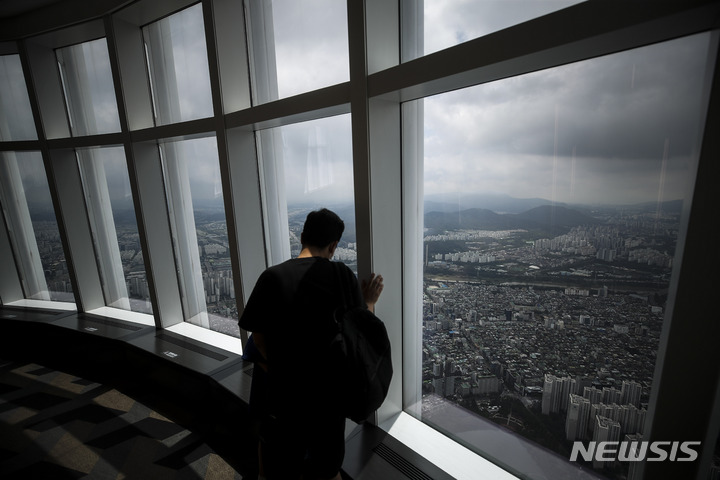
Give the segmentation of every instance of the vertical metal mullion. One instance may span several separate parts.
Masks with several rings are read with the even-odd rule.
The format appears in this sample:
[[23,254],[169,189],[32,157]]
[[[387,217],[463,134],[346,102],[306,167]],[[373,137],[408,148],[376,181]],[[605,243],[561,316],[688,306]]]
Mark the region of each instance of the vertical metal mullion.
[[[161,328],[165,302],[158,291],[157,282],[171,282],[175,276],[156,274],[152,264],[153,259],[150,254],[150,244],[148,238],[148,231],[145,212],[140,202],[140,195],[135,153],[130,132],[128,113],[120,69],[120,62],[117,47],[117,41],[113,19],[111,15],[106,15],[103,20],[107,39],[109,56],[113,80],[115,95],[123,140],[123,147],[126,160],[137,227],[142,251],[148,289],[156,327]],[[170,299],[170,303],[176,299]]]
[[[238,233],[236,220],[237,216],[234,191],[235,186],[232,181],[231,163],[224,114],[223,94],[220,78],[220,61],[216,38],[217,34],[217,28],[215,20],[214,0],[203,1],[203,13],[213,106],[215,130],[226,221],[226,225],[233,278],[233,283],[235,294],[235,302],[239,318],[244,308],[245,298],[242,271],[242,259],[240,253]],[[244,344],[248,338],[248,332],[240,329],[241,338]]]
[[86,200],[86,206],[91,227],[91,232],[96,252],[96,257],[107,305],[126,310],[131,310],[125,275],[122,263],[117,234],[105,169],[104,161],[99,154],[99,149],[90,149],[76,152],[79,169]]
[[2,152],[0,157],[0,201],[2,201],[2,211],[4,232],[7,232],[7,239],[20,288],[20,295],[14,294],[9,295],[12,299],[31,298],[36,298],[40,300],[50,300],[48,288],[30,215],[17,159],[16,152]]
[[398,3],[375,0],[352,1],[348,2],[348,25],[350,56],[350,91],[352,119],[353,167],[355,188],[356,229],[358,237],[358,277],[366,280],[372,272],[385,277],[385,289],[375,311],[384,320],[393,346],[393,369],[399,373],[392,382],[386,401],[376,414],[375,421],[383,421],[402,411],[403,340],[402,263],[403,259],[401,193],[401,124],[400,105],[397,99],[368,98],[368,72],[371,64],[374,71],[397,65],[400,57]]
[[0,275],[0,304],[6,304],[15,301],[22,300],[25,296],[22,286],[18,265],[13,250],[10,239],[10,234],[5,221],[4,215],[0,212],[0,260],[6,266],[3,271],[3,275]]
[[[424,140],[423,135],[424,119],[423,99],[401,104],[402,152],[402,212],[403,234],[403,341],[402,408],[414,416],[420,418],[422,375],[422,322],[423,240]],[[423,0],[400,0],[400,15],[401,61],[408,61],[422,56],[424,48],[424,31]]]
[[41,115],[38,94],[32,72],[26,40],[22,40],[17,42],[26,85],[38,139],[38,145],[41,153],[49,187],[62,247],[64,252],[70,280],[76,305],[79,311],[83,311],[83,306],[79,292],[79,283],[77,278],[75,266],[68,241],[64,215],[59,202],[55,179],[53,173],[46,134]]
[[[289,232],[285,191],[283,154],[281,132],[277,129],[274,128],[256,132],[256,148],[260,181],[262,213],[266,249],[267,263],[272,265],[288,259],[290,255]],[[246,4],[248,50],[251,94],[254,105],[277,100],[279,96],[275,53],[273,15],[271,2],[256,0],[249,0]]]
[[76,274],[77,291],[75,295],[79,310],[84,312],[105,306],[105,299],[96,255],[91,254],[94,250],[86,203],[77,159],[74,149],[54,149],[48,153],[48,159],[46,166],[50,180],[50,188],[55,191],[60,210],[64,212],[63,221],[73,267]]
[[367,56],[365,6],[365,1],[348,0],[347,5],[350,78],[351,127],[356,229],[358,260],[358,278],[368,278],[373,269],[372,246],[372,236],[370,180],[369,110],[367,88]]

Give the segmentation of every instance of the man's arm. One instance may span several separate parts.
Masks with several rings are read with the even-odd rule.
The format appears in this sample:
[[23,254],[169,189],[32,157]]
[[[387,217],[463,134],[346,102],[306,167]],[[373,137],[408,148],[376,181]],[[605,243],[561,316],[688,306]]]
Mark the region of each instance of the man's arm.
[[374,313],[374,307],[380,296],[384,287],[383,282],[383,276],[372,273],[369,279],[362,281],[362,292],[363,298],[369,310]]

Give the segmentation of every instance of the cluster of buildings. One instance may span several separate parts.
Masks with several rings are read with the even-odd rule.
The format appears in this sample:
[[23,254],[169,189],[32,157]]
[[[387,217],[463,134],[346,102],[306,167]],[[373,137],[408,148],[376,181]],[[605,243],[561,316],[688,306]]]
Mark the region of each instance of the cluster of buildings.
[[618,440],[620,435],[641,433],[644,425],[647,410],[641,406],[642,385],[634,381],[623,381],[620,389],[609,387],[597,388],[593,386],[584,386],[580,395],[580,383],[573,377],[558,377],[546,373],[543,388],[541,410],[544,415],[565,413],[565,432],[567,441],[584,440],[598,440],[597,417],[606,419],[605,423],[614,422],[618,424]]
[[496,261],[496,257],[493,255],[477,251],[468,251],[464,252],[449,253],[441,254],[443,253],[435,254],[433,258],[436,261],[456,262],[469,263],[488,263]]
[[202,274],[206,300],[206,304],[210,305],[223,300],[235,300],[235,293],[231,268],[225,269],[216,269],[212,271],[204,271]]
[[518,233],[522,233],[527,231],[520,229],[509,229],[505,230],[463,230],[449,231],[442,234],[427,235],[423,238],[425,242],[456,241],[476,241],[488,239],[503,239],[511,237]]
[[627,237],[621,234],[617,226],[572,227],[569,233],[549,239],[547,238],[535,240],[533,246],[534,250],[539,253],[548,252],[556,252],[570,255],[591,256],[603,261],[612,262],[619,258],[627,259],[629,262],[666,268],[672,268],[672,256],[666,252],[662,252],[652,248],[638,248],[644,241],[637,237]]
[[611,250],[617,252],[623,251],[625,247],[625,242],[618,228],[613,225],[604,225],[600,226],[578,226],[574,227],[566,234],[555,237],[551,239],[541,239],[535,240],[534,245],[535,250],[542,251],[549,251],[580,255],[591,255],[600,250]]
[[628,255],[628,260],[631,262],[641,264],[652,265],[667,268],[672,268],[673,257],[666,253],[660,252],[654,249],[648,248],[639,249],[631,250]]
[[563,441],[620,441],[643,430],[664,309],[653,302],[652,296],[603,288],[590,290],[573,288],[426,280],[425,284],[423,318],[423,392],[465,405],[474,401],[480,410],[488,409],[498,394],[515,396],[536,414],[544,416],[564,433]]

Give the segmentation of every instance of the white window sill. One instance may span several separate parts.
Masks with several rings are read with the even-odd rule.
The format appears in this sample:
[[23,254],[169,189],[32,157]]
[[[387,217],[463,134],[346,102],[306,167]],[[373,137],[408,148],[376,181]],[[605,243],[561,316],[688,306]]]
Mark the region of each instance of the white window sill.
[[77,307],[75,303],[67,302],[62,302],[42,300],[24,299],[3,304],[6,306],[17,307],[39,308],[44,309],[64,311],[76,311]]
[[518,480],[515,476],[447,437],[441,433],[404,412],[400,413],[379,425],[380,427],[402,443],[447,473],[458,480],[475,480],[482,478],[497,480]]
[[148,326],[155,326],[155,321],[152,315],[141,313],[115,308],[105,306],[88,311],[87,313],[136,323],[142,324]]
[[172,326],[166,328],[165,330],[202,342],[238,355],[242,355],[243,344],[241,339],[217,332],[185,322],[181,322]]

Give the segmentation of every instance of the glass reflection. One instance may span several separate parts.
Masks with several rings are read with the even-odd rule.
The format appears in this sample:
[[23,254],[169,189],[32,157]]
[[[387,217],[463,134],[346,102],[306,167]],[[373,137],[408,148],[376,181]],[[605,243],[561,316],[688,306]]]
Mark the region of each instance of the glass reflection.
[[[272,28],[277,74],[278,96],[282,98],[310,91],[349,80],[349,59],[346,3],[332,0],[317,0],[302,2],[290,0],[272,0]],[[260,101],[270,101],[276,98],[268,98]]]
[[102,38],[97,40],[55,50],[70,123],[73,135],[80,136],[116,132],[120,131],[120,125],[106,40]]
[[11,233],[11,242],[15,253],[16,263],[20,276],[25,297],[29,299],[74,302],[69,275],[41,154],[37,152],[1,152],[0,157],[0,194],[5,220]]
[[355,222],[354,195],[350,114],[279,127],[282,138],[282,150],[287,213],[289,229],[290,253],[292,258],[296,257],[301,251],[300,236],[305,218],[310,211],[325,207],[337,213],[345,223],[345,231],[335,253],[334,260],[345,262],[352,270],[357,271],[357,256]]
[[32,112],[20,59],[19,55],[0,55],[0,141],[27,140],[33,140],[37,138]]
[[161,125],[212,116],[213,112],[208,63],[202,12],[202,4],[198,4],[143,27],[143,32],[156,124]]
[[126,162],[122,146],[78,150],[77,154],[98,264],[103,281],[103,288],[106,304],[112,307],[144,313],[152,313],[141,245],[138,231]]
[[234,288],[216,140],[213,136],[160,144],[161,149],[170,217],[174,240],[176,262],[183,301],[183,308],[186,321],[215,331],[239,337],[238,316]]

